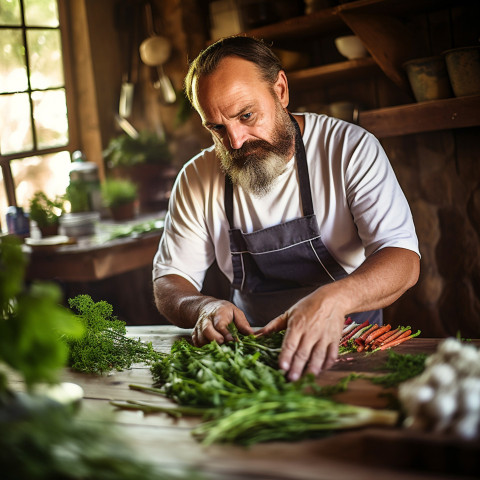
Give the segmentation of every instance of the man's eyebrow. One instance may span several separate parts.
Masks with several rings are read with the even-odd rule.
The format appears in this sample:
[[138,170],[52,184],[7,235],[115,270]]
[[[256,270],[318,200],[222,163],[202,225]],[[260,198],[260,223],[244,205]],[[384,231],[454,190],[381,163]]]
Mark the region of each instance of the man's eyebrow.
[[[236,118],[241,116],[246,113],[251,111],[255,105],[251,104],[250,104],[243,107],[236,113],[230,116],[229,118]],[[219,125],[218,123],[206,121],[202,123],[204,127],[209,128],[213,126]]]

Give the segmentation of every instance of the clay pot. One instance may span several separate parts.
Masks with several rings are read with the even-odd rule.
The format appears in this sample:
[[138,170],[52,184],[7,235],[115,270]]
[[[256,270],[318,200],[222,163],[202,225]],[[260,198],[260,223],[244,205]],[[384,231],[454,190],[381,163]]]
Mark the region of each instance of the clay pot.
[[452,97],[452,91],[447,70],[443,56],[434,56],[410,60],[402,65],[406,71],[415,98],[417,102],[447,98]]
[[456,97],[480,94],[480,46],[473,46],[453,49],[443,52],[451,84]]
[[133,219],[136,216],[135,201],[130,202],[119,205],[109,207],[112,219],[115,221],[124,221]]
[[42,238],[50,236],[53,236],[58,235],[59,227],[58,223],[55,225],[50,225],[46,226],[38,227],[41,233]]

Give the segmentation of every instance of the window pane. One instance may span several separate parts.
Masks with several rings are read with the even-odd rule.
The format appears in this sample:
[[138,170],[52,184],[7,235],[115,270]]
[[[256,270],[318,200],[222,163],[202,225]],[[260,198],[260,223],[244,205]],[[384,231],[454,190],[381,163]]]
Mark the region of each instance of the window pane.
[[71,163],[69,152],[61,152],[59,153],[32,157],[11,161],[12,174],[15,180],[17,204],[23,207],[25,211],[28,211],[29,205],[29,201],[36,191],[43,191],[49,198],[53,198],[58,195],[64,195],[69,182],[69,174]]
[[33,146],[33,140],[30,116],[30,106],[28,94],[17,94],[13,95],[4,95],[0,96],[0,153],[4,155],[19,152],[32,150]]
[[0,92],[14,92],[27,90],[28,86],[25,57],[25,51],[23,43],[21,31],[10,29],[2,29],[0,32]]
[[68,126],[65,91],[63,90],[47,91],[42,92],[38,91],[32,93],[34,121],[36,131],[38,148],[45,148],[63,146],[68,143]]
[[35,30],[33,31],[27,31],[27,41],[29,54],[31,82],[32,89],[42,89],[63,86],[64,83],[60,32],[57,30]]
[[21,25],[21,20],[20,7],[19,0],[0,0],[0,23],[4,25]]
[[57,27],[59,24],[57,6],[56,0],[24,0],[25,14],[25,24],[28,26],[42,26]]

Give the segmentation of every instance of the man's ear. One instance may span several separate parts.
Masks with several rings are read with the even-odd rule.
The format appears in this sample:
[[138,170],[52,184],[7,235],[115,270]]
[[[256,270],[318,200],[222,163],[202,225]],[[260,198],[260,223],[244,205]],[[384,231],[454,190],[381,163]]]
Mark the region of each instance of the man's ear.
[[289,105],[289,96],[288,81],[285,72],[281,69],[278,74],[277,79],[273,87],[273,89],[279,100],[282,106],[285,108]]

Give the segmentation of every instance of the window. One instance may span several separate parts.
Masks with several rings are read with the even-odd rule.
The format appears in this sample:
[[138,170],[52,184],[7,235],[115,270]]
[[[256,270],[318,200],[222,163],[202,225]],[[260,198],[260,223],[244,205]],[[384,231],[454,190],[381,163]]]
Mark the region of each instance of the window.
[[42,190],[50,197],[64,194],[69,181],[70,153],[73,149],[72,140],[72,123],[67,114],[67,86],[63,52],[67,40],[62,34],[57,0],[0,0],[0,161],[1,167],[0,210],[2,230],[6,230],[6,209],[8,205],[18,205],[28,211],[29,200],[37,190]]

